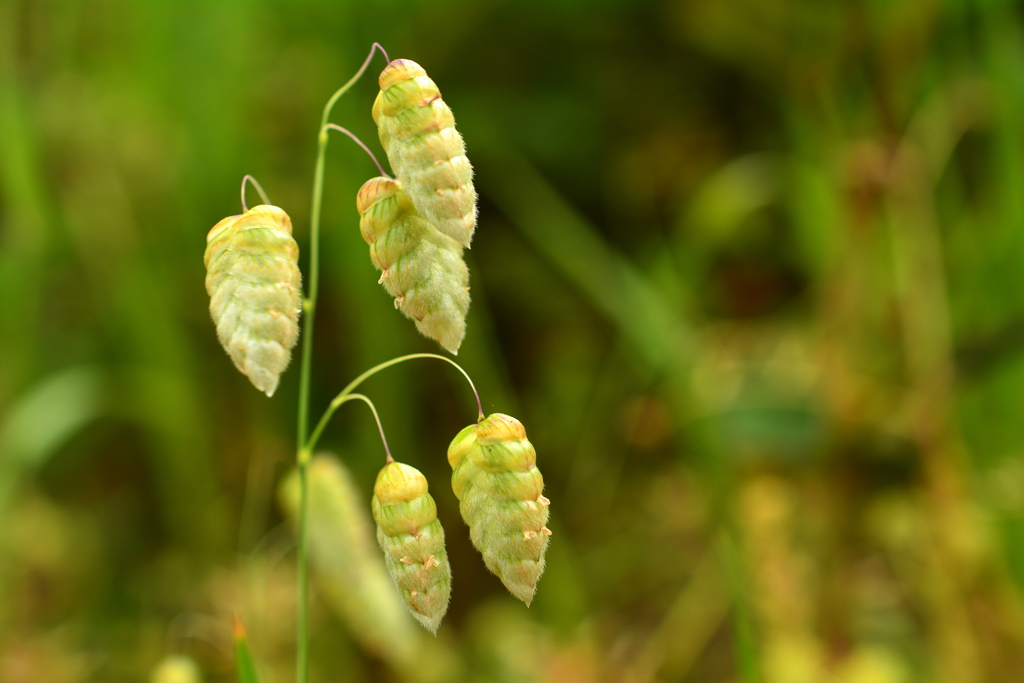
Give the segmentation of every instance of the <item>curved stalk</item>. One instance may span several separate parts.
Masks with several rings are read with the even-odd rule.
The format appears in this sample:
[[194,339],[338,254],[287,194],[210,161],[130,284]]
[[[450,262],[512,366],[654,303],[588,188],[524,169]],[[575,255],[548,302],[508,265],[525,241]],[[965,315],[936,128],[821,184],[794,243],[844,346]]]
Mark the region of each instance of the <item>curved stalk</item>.
[[329,123],[323,128],[326,130],[335,130],[343,133],[352,139],[371,159],[378,169],[381,175],[390,179],[394,179],[390,175],[386,173],[376,157],[370,149],[353,133],[347,129],[336,124]]
[[251,183],[257,191],[260,197],[265,205],[270,205],[271,203],[267,195],[259,182],[251,174],[247,174],[242,178],[241,191],[241,201],[243,212],[247,212],[248,208],[245,197],[246,197],[246,187],[247,183]]
[[454,361],[444,356],[427,353],[418,353],[398,357],[377,365],[361,374],[346,386],[332,401],[318,423],[307,443],[307,451],[304,455],[300,455],[300,461],[303,456],[308,460],[315,445],[337,408],[350,398],[356,395],[352,393],[362,382],[384,369],[405,361],[418,358],[432,358],[444,361],[458,369],[468,382],[476,399],[478,410],[478,422],[484,419],[481,400],[475,386],[470,377],[462,367]]
[[379,415],[372,401],[366,396],[362,394],[353,393],[346,396],[341,402],[342,403],[352,400],[361,400],[369,407],[375,419],[385,452],[386,458],[386,462],[390,464],[394,461],[390,451],[382,425]]

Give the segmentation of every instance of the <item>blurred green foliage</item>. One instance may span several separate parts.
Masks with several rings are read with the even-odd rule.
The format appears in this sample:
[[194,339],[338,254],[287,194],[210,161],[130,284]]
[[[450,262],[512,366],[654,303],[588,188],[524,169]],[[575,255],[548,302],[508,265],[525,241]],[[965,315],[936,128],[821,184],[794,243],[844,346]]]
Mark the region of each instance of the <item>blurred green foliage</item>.
[[[482,214],[470,259],[473,302],[460,361],[477,381],[487,410],[513,413],[525,423],[547,483],[554,534],[536,601],[530,611],[507,596],[473,551],[447,486],[446,443],[476,415],[462,378],[438,362],[406,363],[367,382],[396,456],[424,471],[435,491],[455,579],[449,616],[409,670],[363,650],[323,595],[313,595],[312,680],[916,682],[1012,682],[1024,676],[1024,140],[1024,11],[1001,0],[814,0],[218,2],[0,0],[0,681],[144,681],[165,657],[188,656],[213,682],[233,680],[231,616],[243,615],[264,681],[291,681],[295,600],[294,538],[274,498],[294,456],[295,371],[271,401],[253,389],[220,350],[207,310],[202,257],[207,229],[237,209],[240,177],[251,172],[292,218],[304,258],[317,123],[325,99],[358,68],[373,41],[424,65],[453,109],[477,172]],[[354,192],[375,170],[362,152],[339,136],[328,149],[321,302],[315,341],[314,412],[361,370],[398,354],[437,350],[392,309],[358,234]],[[382,455],[375,425],[359,406],[341,411],[320,444],[342,457],[367,502]],[[333,119],[379,150],[370,112],[380,60],[335,109]]]

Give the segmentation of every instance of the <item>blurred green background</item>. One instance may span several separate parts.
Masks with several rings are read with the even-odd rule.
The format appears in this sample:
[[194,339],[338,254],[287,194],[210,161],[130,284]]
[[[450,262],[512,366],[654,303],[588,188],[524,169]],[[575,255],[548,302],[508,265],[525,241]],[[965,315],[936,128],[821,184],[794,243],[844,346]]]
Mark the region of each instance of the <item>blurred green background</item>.
[[[536,446],[553,508],[548,568],[530,610],[508,596],[471,547],[448,484],[447,443],[475,414],[470,393],[453,369],[431,360],[402,364],[367,382],[396,456],[426,473],[446,530],[455,583],[450,611],[436,640],[412,629],[416,651],[405,663],[373,649],[346,621],[329,571],[313,578],[313,681],[669,681],[797,683],[1012,682],[1024,679],[1024,15],[1020,4],[993,0],[806,0],[294,2],[0,1],[0,682],[146,681],[164,656],[187,655],[211,682],[233,680],[229,620],[242,615],[266,681],[291,681],[294,652],[294,540],[276,493],[293,460],[297,364],[269,401],[238,374],[219,346],[208,314],[202,260],[207,229],[238,209],[239,179],[251,172],[292,219],[305,258],[316,131],[323,103],[359,67],[373,41],[426,67],[454,111],[476,170],[481,219],[469,258],[473,301],[460,361],[478,383],[486,409],[518,416]],[[402,353],[438,350],[393,309],[358,233],[354,193],[376,170],[359,148],[337,135],[328,148],[320,309],[315,340],[314,417],[345,383],[367,367]],[[343,407],[320,443],[346,463],[365,509],[383,454],[366,408]],[[380,57],[331,117],[380,151],[370,114]]]

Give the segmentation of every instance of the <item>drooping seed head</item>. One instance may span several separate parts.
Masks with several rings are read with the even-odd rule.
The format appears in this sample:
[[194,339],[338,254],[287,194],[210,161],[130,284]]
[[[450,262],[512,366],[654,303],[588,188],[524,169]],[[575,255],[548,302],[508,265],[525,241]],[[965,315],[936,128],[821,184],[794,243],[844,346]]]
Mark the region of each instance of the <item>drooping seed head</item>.
[[428,491],[426,479],[418,470],[402,463],[392,462],[385,466],[378,475],[371,504],[374,518],[377,523],[377,539],[385,555],[386,566],[405,603],[416,619],[434,634],[447,609],[451,585],[451,572],[444,545],[444,533],[436,514],[436,506]]
[[468,248],[476,225],[477,197],[472,181],[473,169],[467,157],[462,136],[457,132],[450,108],[443,100],[437,87],[421,66],[411,60],[397,59],[388,64],[379,77],[380,90],[372,111],[381,141],[393,169],[418,211],[439,230]]
[[367,181],[358,192],[356,204],[361,215],[360,229],[364,239],[370,246],[371,261],[381,273],[380,282],[395,299],[395,306],[415,322],[417,329],[426,336],[435,340],[451,353],[457,353],[465,334],[465,317],[469,307],[468,270],[462,257],[462,247],[451,238],[441,233],[419,213],[398,181],[388,178],[378,177]]
[[530,605],[545,564],[544,557],[551,532],[547,528],[549,500],[542,495],[543,479],[536,465],[536,452],[528,440],[523,425],[515,418],[498,413],[460,431],[449,447],[448,460],[453,469],[453,490],[460,501],[460,513],[470,529],[471,540],[483,557],[487,567],[500,578],[510,593]]
[[210,311],[216,326],[218,338],[237,368],[261,391],[272,397],[277,387],[280,376],[290,362],[291,352],[298,338],[298,319],[301,309],[301,276],[297,265],[298,247],[293,237],[290,219],[281,208],[261,204],[241,215],[224,218],[210,230],[204,260],[207,269],[206,288],[211,298]]

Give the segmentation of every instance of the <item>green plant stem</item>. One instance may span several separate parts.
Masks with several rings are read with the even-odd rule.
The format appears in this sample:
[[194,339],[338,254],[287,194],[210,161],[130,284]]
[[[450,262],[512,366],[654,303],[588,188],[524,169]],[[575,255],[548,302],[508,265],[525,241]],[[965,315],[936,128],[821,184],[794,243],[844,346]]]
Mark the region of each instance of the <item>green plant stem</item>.
[[308,487],[308,463],[300,458],[298,466],[300,486],[298,569],[298,576],[297,587],[298,591],[297,622],[297,656],[296,661],[297,683],[306,683],[308,667],[308,535],[307,531]]
[[[323,190],[326,150],[329,139],[327,126],[331,111],[339,98],[347,92],[358,80],[366,70],[376,50],[381,48],[375,42],[368,56],[359,70],[350,80],[335,92],[324,107],[318,137],[318,151],[314,176],[310,230],[310,261],[307,296],[304,302],[305,321],[304,322],[297,434],[300,466],[305,449],[308,426],[312,339],[319,283],[319,237]],[[304,679],[300,679],[299,683],[304,683]]]
[[432,358],[444,361],[458,369],[468,382],[476,398],[478,409],[478,422],[484,419],[481,400],[474,384],[468,374],[460,365],[448,358],[440,355],[427,353],[416,353],[395,358],[380,364],[366,371],[353,380],[333,399],[314,430],[307,444],[309,452],[305,456],[308,460],[315,445],[334,412],[346,401],[357,395],[352,393],[362,382],[384,369],[408,360],[419,358]]
[[757,658],[757,648],[745,569],[733,534],[723,529],[718,540],[718,548],[720,557],[729,585],[733,603],[733,629],[739,678],[744,683],[760,683],[761,679]]
[[303,304],[304,320],[297,427],[297,457],[300,482],[298,558],[298,583],[296,683],[308,683],[308,596],[307,481],[307,467],[312,452],[307,443],[309,414],[312,341],[318,291],[319,269],[319,235],[326,151],[329,136],[326,127],[333,107],[340,97],[352,87],[364,73],[377,49],[384,50],[375,42],[363,64],[351,79],[334,93],[325,105],[318,136],[318,150],[314,176],[310,230],[310,261],[307,296]]

